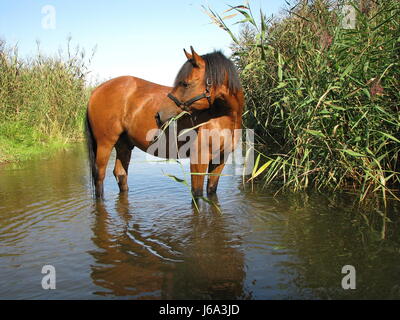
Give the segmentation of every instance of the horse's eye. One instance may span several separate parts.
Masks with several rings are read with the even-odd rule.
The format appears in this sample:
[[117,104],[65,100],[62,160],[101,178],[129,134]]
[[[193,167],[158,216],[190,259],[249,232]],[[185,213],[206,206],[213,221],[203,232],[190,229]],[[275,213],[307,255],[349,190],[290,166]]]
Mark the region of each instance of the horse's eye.
[[190,85],[188,82],[182,81],[181,84],[183,87],[188,88]]

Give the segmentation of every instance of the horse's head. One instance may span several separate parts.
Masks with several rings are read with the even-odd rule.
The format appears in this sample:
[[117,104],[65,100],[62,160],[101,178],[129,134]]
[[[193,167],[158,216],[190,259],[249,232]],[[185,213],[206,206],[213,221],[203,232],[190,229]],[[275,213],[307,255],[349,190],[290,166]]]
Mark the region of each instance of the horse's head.
[[180,108],[184,111],[191,112],[194,110],[200,110],[210,108],[213,101],[212,92],[213,88],[212,79],[206,76],[206,61],[194,51],[193,47],[191,47],[191,54],[184,49],[184,52],[188,60],[182,67],[175,80],[173,89],[167,96]]
[[[224,96],[235,94],[241,88],[236,69],[231,61],[219,52],[215,52],[201,56],[196,53],[191,46],[191,53],[188,53],[184,48],[184,52],[188,60],[183,65],[177,75],[172,89],[168,96],[178,113],[171,115],[169,112],[170,117],[175,116],[183,111],[190,112],[211,108],[216,99],[224,99]],[[165,120],[161,118],[161,123]]]

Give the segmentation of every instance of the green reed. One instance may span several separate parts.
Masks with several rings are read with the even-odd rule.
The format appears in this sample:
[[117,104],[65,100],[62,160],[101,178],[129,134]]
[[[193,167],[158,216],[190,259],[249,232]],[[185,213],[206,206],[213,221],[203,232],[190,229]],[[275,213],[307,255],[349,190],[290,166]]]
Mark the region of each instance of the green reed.
[[[246,98],[245,126],[254,129],[259,154],[253,174],[263,178],[266,184],[278,182],[282,187],[297,190],[313,186],[319,189],[355,189],[362,201],[369,195],[381,195],[386,205],[387,197],[399,200],[400,170],[399,160],[400,142],[400,67],[400,2],[396,0],[371,1],[369,6],[360,7],[360,1],[294,1],[285,15],[267,18],[262,11],[256,18],[248,4],[232,7],[222,16],[207,8],[206,12],[214,23],[229,33],[233,41],[232,47],[233,57],[240,71],[240,75]],[[356,9],[356,27],[352,29],[343,29],[341,5],[347,3]],[[227,19],[239,18],[242,27],[240,33],[235,35],[227,25]]]
[[61,145],[67,142],[82,138],[83,132],[83,123],[89,92],[86,82],[86,78],[91,57],[86,57],[85,51],[79,47],[71,48],[71,39],[68,39],[66,51],[54,56],[47,56],[42,54],[38,45],[37,53],[34,57],[26,58],[21,58],[18,53],[18,48],[7,46],[4,40],[0,40],[0,161],[15,160],[28,157],[30,153],[35,153],[47,146],[57,144]]

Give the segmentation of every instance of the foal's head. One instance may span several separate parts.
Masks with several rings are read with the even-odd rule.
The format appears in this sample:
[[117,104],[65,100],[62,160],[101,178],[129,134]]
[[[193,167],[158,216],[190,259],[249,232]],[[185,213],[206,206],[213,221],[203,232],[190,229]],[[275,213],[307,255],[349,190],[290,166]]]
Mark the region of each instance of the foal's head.
[[201,56],[196,53],[191,46],[191,54],[184,50],[187,60],[180,70],[175,80],[174,86],[168,97],[179,107],[185,111],[191,112],[195,110],[200,110],[210,108],[216,99],[223,98],[224,95],[235,94],[241,87],[236,69],[232,62],[224,56],[221,52],[217,51],[212,53]]

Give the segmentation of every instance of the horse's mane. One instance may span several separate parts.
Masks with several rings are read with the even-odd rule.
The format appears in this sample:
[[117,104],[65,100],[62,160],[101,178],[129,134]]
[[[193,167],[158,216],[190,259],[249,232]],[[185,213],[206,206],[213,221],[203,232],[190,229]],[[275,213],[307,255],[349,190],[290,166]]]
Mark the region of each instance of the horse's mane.
[[[241,89],[241,85],[236,68],[232,62],[232,61],[227,58],[219,51],[215,51],[201,56],[204,60],[206,65],[205,68],[205,82],[208,78],[214,87],[221,86],[224,82],[227,75],[228,88],[231,93],[234,93]],[[177,86],[181,81],[184,81],[188,78],[192,71],[193,67],[192,63],[187,60],[178,73],[173,86]]]

